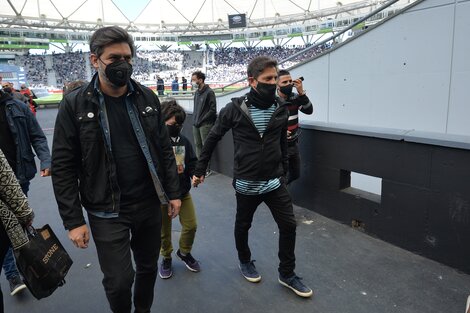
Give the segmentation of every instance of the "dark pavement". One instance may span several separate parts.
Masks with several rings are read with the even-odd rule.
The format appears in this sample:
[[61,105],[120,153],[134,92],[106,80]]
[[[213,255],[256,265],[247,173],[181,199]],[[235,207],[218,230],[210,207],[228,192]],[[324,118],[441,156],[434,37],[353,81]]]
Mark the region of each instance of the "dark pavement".
[[[258,284],[248,283],[239,272],[233,234],[235,210],[235,198],[230,177],[215,174],[207,178],[206,183],[192,191],[198,217],[198,229],[192,255],[201,261],[201,273],[190,273],[181,262],[174,258],[174,276],[168,280],[157,279],[153,312],[189,313],[193,312],[216,313],[246,312],[295,313],[370,313],[381,312],[464,313],[466,299],[470,291],[470,276],[386,243],[300,207],[295,208],[298,223],[296,252],[297,260],[297,274],[316,292],[311,299],[301,299],[277,282],[277,228],[267,207],[263,205],[257,210],[250,235],[250,243],[257,268],[264,279]],[[49,223],[61,240],[75,262],[67,277],[67,283],[48,298],[38,301],[27,291],[13,297],[9,295],[7,281],[2,274],[0,282],[4,294],[5,312],[10,313],[81,312],[110,312],[101,282],[102,277],[93,243],[86,250],[79,250],[70,243],[60,220],[52,190],[51,179],[37,176],[31,183],[30,202],[36,213],[35,227]],[[46,134],[51,142],[56,109],[45,109],[38,112],[38,119]],[[175,221],[173,243],[177,245],[180,227]]]

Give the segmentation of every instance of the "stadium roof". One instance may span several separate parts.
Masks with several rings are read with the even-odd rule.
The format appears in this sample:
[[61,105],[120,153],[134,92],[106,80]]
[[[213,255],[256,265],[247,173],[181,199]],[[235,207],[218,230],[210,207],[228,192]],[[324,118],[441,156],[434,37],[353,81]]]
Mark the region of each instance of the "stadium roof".
[[[344,5],[361,1],[353,0],[298,0],[155,0],[52,0],[3,0],[4,4],[0,6],[0,14],[2,18],[9,17],[13,20],[32,20],[62,23],[65,25],[69,23],[76,23],[106,25],[155,25],[168,24],[180,24],[184,25],[222,22],[227,25],[228,14],[236,14],[245,13],[247,18],[251,20],[257,20],[269,17],[281,17],[287,15],[307,13],[340,5]],[[129,8],[139,13],[134,17]]]

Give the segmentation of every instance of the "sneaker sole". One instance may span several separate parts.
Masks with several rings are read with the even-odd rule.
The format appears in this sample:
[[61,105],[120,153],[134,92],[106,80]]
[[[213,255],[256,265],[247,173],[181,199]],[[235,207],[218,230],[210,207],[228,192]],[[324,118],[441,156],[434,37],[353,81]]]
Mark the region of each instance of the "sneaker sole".
[[253,283],[257,283],[261,281],[261,276],[255,277],[256,278],[250,277],[245,276],[241,270],[240,265],[239,267],[240,271],[243,277],[248,281]]
[[192,268],[185,262],[184,261],[179,255],[176,256],[185,264],[186,268],[192,272],[200,272],[200,270]]
[[301,297],[308,298],[312,296],[313,295],[313,291],[311,289],[310,292],[301,292],[297,290],[285,283],[279,279],[278,278],[279,283],[284,286],[290,289],[294,292],[299,296]]
[[10,295],[13,296],[19,292],[27,288],[26,287],[26,286],[27,285],[23,284],[19,286],[12,291],[11,291]]
[[168,279],[172,277],[172,273],[171,273],[167,276],[162,275],[159,271],[159,277],[163,279]]

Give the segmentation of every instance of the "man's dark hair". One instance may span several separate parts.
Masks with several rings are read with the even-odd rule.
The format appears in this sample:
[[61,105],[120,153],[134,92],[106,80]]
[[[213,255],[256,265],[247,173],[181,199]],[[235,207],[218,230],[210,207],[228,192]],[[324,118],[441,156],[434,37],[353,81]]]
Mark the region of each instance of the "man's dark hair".
[[97,55],[99,57],[103,52],[106,46],[117,43],[127,43],[130,47],[132,55],[133,57],[135,54],[135,48],[133,39],[129,33],[123,29],[117,26],[111,26],[109,27],[104,27],[99,29],[94,32],[90,39],[89,46],[90,44],[90,52]]
[[266,56],[261,56],[254,58],[249,64],[247,68],[247,73],[248,77],[252,77],[256,79],[266,68],[275,67],[276,69],[278,64],[276,60]]
[[278,77],[284,76],[286,75],[290,75],[290,72],[286,70],[282,69],[278,71]]
[[177,102],[174,98],[169,98],[169,99],[161,102],[161,108],[164,119],[166,121],[174,116],[176,121],[179,125],[183,125],[184,122],[186,117],[186,114],[184,110]]
[[205,82],[206,75],[202,72],[200,71],[196,71],[192,73],[192,76],[196,76],[197,78],[198,79],[202,79],[203,82]]
[[63,94],[64,96],[74,90],[86,84],[87,84],[87,82],[82,80],[75,80],[77,81],[73,81],[67,84],[65,90]]

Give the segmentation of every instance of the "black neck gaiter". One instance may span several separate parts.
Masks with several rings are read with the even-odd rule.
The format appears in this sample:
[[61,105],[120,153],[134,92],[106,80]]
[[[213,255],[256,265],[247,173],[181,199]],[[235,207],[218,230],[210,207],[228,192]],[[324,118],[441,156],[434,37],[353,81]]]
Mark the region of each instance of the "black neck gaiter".
[[[264,110],[270,108],[276,101],[275,102],[275,97],[276,85],[272,84],[273,88],[271,93],[268,89],[272,89],[271,88],[264,88],[265,86],[264,85],[271,87],[270,84],[258,83],[258,89],[263,92],[263,94],[259,94],[261,93],[253,88],[251,88],[251,89],[247,96],[247,99],[248,103],[260,109]],[[263,89],[266,89],[266,93],[265,90]],[[262,86],[259,85],[262,84]]]

